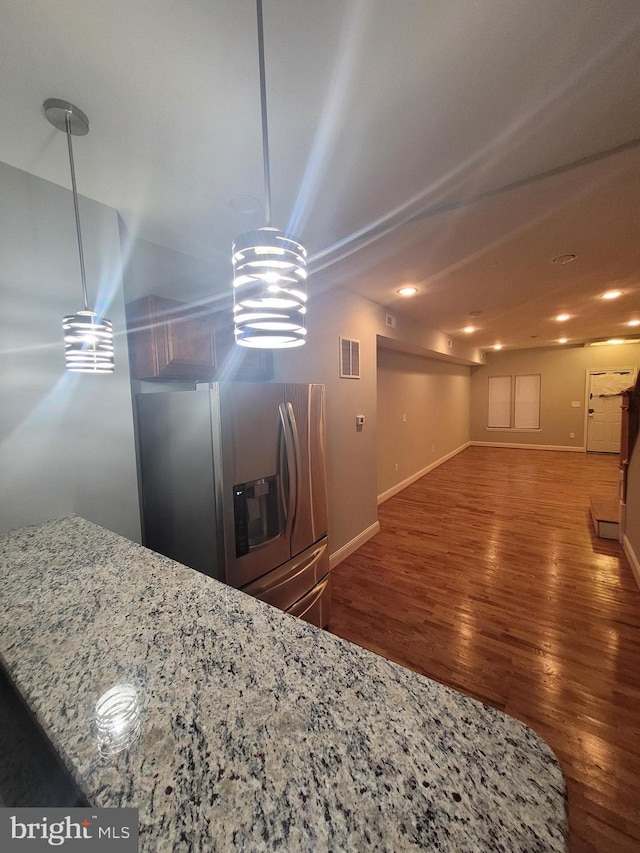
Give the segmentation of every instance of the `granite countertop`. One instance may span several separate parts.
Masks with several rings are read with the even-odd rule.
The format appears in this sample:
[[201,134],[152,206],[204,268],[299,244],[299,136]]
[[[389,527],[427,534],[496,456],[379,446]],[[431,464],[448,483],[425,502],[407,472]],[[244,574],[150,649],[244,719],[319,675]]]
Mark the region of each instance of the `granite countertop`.
[[[565,783],[552,751],[533,731],[512,718],[301,621],[80,518],[71,517],[13,531],[0,537],[0,586],[4,611],[0,631],[0,660],[81,791],[92,805],[140,809],[140,851],[401,851],[405,850],[482,851],[564,851],[566,847]],[[100,741],[95,704],[111,688],[136,690],[139,733],[128,747],[112,755],[108,731]]]

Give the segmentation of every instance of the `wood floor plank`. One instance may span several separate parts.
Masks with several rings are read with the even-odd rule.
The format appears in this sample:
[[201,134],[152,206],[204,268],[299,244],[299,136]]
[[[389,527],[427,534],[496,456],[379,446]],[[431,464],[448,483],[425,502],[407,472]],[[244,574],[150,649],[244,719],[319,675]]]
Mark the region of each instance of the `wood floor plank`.
[[333,570],[332,632],[509,713],[532,727],[551,745],[562,764],[568,783],[571,850],[585,853],[640,851],[640,592],[619,543],[595,537],[588,496],[595,494],[615,496],[619,479],[615,455],[470,447],[379,507],[381,532]]

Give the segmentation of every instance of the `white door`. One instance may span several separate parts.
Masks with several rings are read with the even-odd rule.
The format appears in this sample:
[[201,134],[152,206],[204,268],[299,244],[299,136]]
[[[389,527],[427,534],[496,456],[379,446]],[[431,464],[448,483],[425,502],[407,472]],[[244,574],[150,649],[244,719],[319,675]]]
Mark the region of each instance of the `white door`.
[[635,368],[623,370],[590,371],[588,400],[587,441],[587,451],[620,453],[622,391],[635,384]]

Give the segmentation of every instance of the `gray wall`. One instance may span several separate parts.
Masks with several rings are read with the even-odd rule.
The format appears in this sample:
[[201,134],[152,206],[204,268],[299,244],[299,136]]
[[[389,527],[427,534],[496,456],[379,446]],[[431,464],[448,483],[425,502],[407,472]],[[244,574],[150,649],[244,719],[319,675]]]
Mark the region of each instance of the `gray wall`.
[[[640,343],[626,345],[522,350],[488,353],[485,366],[471,368],[471,440],[475,441],[560,447],[584,448],[585,444],[585,401],[587,372],[592,369],[613,369],[640,366]],[[511,375],[541,373],[541,427],[539,431],[487,430],[488,377],[494,375]],[[571,401],[580,401],[580,408],[571,408]],[[576,435],[574,439],[569,438],[571,431]]]
[[120,220],[120,236],[123,259],[123,284],[126,303],[151,294],[181,301],[201,301],[213,311],[232,305],[229,289],[231,263],[229,255],[229,281],[216,283],[215,267],[213,263],[133,237]]
[[378,353],[377,412],[377,489],[379,497],[387,497],[419,472],[466,445],[469,435],[469,403],[470,367],[379,348]]
[[[279,351],[274,364],[275,380],[324,384],[326,388],[327,454],[330,553],[334,554],[377,522],[376,479],[376,336],[384,322],[384,314],[378,305],[354,294],[335,290],[323,294],[312,294],[309,304],[309,332],[307,342],[303,348]],[[340,379],[339,374],[339,336],[360,340],[361,379]],[[366,419],[362,430],[356,429],[356,417],[361,413]]]
[[117,211],[81,197],[80,208],[90,304],[98,291],[107,316],[114,323],[116,372],[108,377],[65,373],[61,318],[83,308],[71,191],[0,163],[0,291],[1,295],[0,328],[0,530],[76,513],[139,542],[140,531],[127,348],[125,334]]
[[640,586],[640,436],[636,443],[628,471],[626,517],[625,544],[631,551],[630,558],[635,575]]

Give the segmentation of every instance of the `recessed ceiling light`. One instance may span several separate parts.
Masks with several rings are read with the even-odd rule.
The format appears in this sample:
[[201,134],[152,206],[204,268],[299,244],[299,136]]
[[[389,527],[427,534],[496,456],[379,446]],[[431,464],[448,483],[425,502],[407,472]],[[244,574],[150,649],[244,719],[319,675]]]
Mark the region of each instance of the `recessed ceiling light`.
[[552,259],[552,263],[562,265],[569,263],[576,259],[577,256],[574,254],[566,254],[557,256]]
[[496,343],[493,348],[495,349],[493,350],[501,350],[503,345],[499,343]]
[[570,315],[566,313],[561,313],[555,317],[556,321],[560,322],[564,322],[570,319]]
[[558,339],[559,344],[563,344],[567,343],[568,339],[565,337],[561,337],[563,338]]
[[464,327],[463,331],[468,334],[472,333],[475,331],[475,327],[471,325]]
[[622,291],[618,290],[611,290],[602,294],[600,298],[607,299],[614,299],[619,297],[622,295]]
[[627,325],[632,326],[630,327],[635,327],[640,325],[640,320],[636,319],[628,322]]
[[418,291],[417,287],[411,286],[404,286],[397,290],[399,295],[406,296],[411,296],[415,295]]

